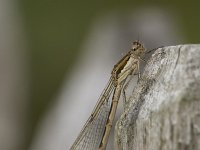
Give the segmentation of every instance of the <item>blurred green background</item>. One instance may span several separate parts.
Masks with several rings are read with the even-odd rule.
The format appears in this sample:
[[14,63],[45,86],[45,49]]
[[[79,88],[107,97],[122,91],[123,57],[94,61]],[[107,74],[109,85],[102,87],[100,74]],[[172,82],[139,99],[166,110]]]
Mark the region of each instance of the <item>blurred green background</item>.
[[122,14],[128,11],[140,8],[142,6],[155,6],[170,12],[175,12],[178,17],[180,27],[177,27],[183,32],[185,43],[199,43],[200,26],[199,9],[200,1],[181,1],[177,0],[171,1],[167,0],[157,1],[135,1],[131,0],[117,1],[112,0],[108,1],[103,0],[101,1],[88,0],[82,1],[73,1],[65,0],[67,1],[55,0],[20,0],[14,3],[19,11],[24,33],[26,38],[26,46],[28,74],[29,90],[27,110],[26,121],[24,128],[26,138],[21,146],[19,146],[19,150],[25,150],[29,148],[38,122],[54,99],[63,81],[75,64],[77,59],[84,53],[81,49],[81,45],[88,34],[92,23],[96,17],[104,15],[112,11],[117,11]]

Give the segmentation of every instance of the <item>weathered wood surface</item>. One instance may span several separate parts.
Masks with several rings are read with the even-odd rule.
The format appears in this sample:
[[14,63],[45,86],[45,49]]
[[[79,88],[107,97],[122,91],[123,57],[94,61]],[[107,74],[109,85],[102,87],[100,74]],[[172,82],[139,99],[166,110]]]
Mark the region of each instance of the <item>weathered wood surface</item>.
[[116,149],[131,150],[200,150],[200,45],[179,45],[177,46],[173,46],[161,48],[155,51],[150,60],[148,61],[141,79],[135,88],[131,96],[123,114],[118,121],[115,130],[115,141]]

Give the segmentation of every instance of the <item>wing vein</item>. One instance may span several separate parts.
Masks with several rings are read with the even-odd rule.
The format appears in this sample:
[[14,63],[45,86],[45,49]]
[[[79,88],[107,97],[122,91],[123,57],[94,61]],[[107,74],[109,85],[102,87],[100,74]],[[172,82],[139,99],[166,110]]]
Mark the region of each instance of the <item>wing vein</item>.
[[106,87],[103,91],[99,98],[99,99],[95,107],[80,133],[72,146],[70,150],[76,150],[80,149],[83,150],[87,150],[91,149],[92,150],[96,148],[98,148],[105,126],[109,112],[111,103],[109,100],[114,88],[113,78],[112,75]]

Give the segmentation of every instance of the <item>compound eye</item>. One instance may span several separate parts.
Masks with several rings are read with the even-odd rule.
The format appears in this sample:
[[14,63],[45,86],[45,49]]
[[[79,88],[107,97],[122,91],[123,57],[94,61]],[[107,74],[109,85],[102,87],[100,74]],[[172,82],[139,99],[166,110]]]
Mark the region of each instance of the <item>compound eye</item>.
[[137,45],[133,45],[132,48],[133,51],[136,51],[137,47]]

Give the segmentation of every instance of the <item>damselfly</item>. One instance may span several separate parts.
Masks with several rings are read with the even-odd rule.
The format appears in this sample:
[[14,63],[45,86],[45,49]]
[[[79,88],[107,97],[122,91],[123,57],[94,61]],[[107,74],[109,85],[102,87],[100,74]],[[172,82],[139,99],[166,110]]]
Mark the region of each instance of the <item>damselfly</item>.
[[[134,41],[132,47],[129,51],[114,67],[112,71],[110,79],[106,87],[102,93],[91,115],[88,119],[82,130],[74,143],[71,148],[71,150],[105,150],[107,145],[108,139],[113,122],[115,115],[119,99],[122,92],[123,88],[125,88],[128,83],[126,81],[129,75],[138,74],[138,78],[140,78],[140,64],[141,56],[145,53],[145,49],[143,45],[138,41]],[[112,97],[112,102],[110,99],[111,95]]]

